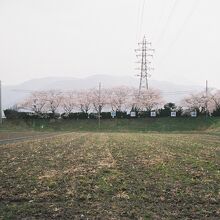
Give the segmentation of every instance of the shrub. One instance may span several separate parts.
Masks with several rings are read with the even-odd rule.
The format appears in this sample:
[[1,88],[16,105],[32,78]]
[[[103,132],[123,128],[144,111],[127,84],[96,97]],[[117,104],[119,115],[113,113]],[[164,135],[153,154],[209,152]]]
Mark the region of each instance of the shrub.
[[76,114],[78,114],[78,117],[76,118],[81,119],[88,119],[88,113],[80,112]]
[[68,118],[69,119],[78,119],[78,113],[69,113]]
[[19,118],[18,113],[18,111],[10,109],[5,109],[7,110],[4,110],[5,117],[8,119],[18,119]]
[[171,109],[165,108],[163,109],[159,109],[159,116],[162,117],[169,117],[171,114]]
[[97,119],[98,118],[98,114],[96,113],[90,113],[89,115],[89,119]]
[[68,119],[69,118],[69,114],[67,113],[62,113],[61,116],[62,119]]
[[143,118],[150,117],[150,111],[139,111],[137,114],[139,118]]
[[216,116],[214,117],[219,116],[220,116],[220,108],[217,108],[217,109],[213,111],[212,116]]
[[127,118],[128,117],[127,112],[117,111],[116,114],[116,118]]
[[102,112],[101,114],[101,118],[104,119],[111,119],[112,117],[111,116],[111,112]]
[[88,113],[78,112],[74,112],[76,113],[68,113],[70,114],[66,113],[61,114],[61,117],[64,119],[76,119],[74,120],[81,119],[87,119],[88,117]]
[[47,115],[49,119],[57,119],[61,116],[60,115],[59,113],[48,113],[45,115]]
[[176,114],[177,117],[181,117],[183,112],[183,111],[181,107],[177,109]]

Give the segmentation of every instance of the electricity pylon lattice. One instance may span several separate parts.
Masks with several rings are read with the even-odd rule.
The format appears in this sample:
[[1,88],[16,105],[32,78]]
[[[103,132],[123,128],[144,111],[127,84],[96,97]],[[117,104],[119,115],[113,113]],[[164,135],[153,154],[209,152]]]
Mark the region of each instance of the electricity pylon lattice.
[[[146,37],[144,35],[143,41],[139,43],[138,44],[139,48],[134,51],[137,52],[137,58],[139,59],[137,63],[141,64],[140,65],[140,67],[136,69],[139,70],[138,76],[140,77],[139,90],[139,95],[141,91],[144,88],[148,90],[149,88],[149,84],[148,80],[150,76],[150,71],[154,69],[152,68],[151,67],[151,60],[153,57],[154,49],[151,48],[151,43],[147,41]],[[144,82],[145,79],[145,84]]]

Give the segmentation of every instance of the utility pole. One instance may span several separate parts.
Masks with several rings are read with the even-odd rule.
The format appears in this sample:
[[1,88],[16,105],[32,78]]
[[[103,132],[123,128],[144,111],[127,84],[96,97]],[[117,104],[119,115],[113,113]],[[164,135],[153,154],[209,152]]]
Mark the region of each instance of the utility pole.
[[0,124],[2,124],[2,90],[1,79],[0,82]]
[[[149,83],[150,71],[154,69],[150,67],[151,63],[149,57],[151,58],[153,57],[153,53],[155,50],[151,48],[151,43],[147,41],[145,35],[142,41],[143,42],[138,43],[139,47],[139,48],[134,51],[137,52],[137,55],[136,55],[139,59],[138,63],[140,64],[140,67],[136,69],[141,72],[137,75],[140,77],[139,88],[139,96],[143,87],[147,90],[149,89]],[[144,83],[144,78],[145,80],[145,86]]]
[[206,101],[205,105],[206,111],[206,121],[208,118],[208,80],[206,80]]
[[98,122],[99,128],[100,130],[101,124],[101,82],[99,82],[99,94],[98,101],[99,105],[98,112]]

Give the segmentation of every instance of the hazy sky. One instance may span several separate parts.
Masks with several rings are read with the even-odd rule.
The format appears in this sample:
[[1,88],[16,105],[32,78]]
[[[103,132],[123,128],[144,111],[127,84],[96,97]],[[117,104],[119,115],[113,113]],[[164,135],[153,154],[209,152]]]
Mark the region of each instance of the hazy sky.
[[135,76],[135,64],[136,58],[134,50],[137,46],[137,42],[146,34],[155,49],[154,66],[155,70],[152,74],[153,79],[184,83],[190,82],[203,84],[207,78],[211,86],[220,87],[220,4],[220,0],[0,0],[0,79],[6,84],[13,84],[34,78],[52,76],[63,76],[82,77],[95,74],[126,75]]

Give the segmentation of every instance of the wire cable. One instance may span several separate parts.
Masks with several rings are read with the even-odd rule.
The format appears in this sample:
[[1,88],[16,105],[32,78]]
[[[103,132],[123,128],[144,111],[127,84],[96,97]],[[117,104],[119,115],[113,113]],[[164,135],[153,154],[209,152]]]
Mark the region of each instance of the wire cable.
[[157,44],[161,41],[162,41],[170,24],[170,22],[171,22],[174,15],[177,7],[179,3],[179,0],[175,0],[172,8],[170,14],[169,12],[168,18],[166,22],[166,24],[163,29],[156,42]]
[[183,33],[183,32],[188,24],[193,15],[197,8],[200,2],[200,0],[195,0],[193,5],[187,16],[184,21],[182,25],[178,31],[174,39],[169,45],[168,49],[166,50],[169,52],[165,53],[165,54],[162,58],[162,62],[164,61],[167,56],[166,56],[172,49],[175,44],[179,39]]
[[137,24],[136,37],[136,41],[140,40],[139,39],[139,31],[140,23],[139,25],[140,20],[141,8],[141,0],[139,0],[138,10],[137,17]]
[[141,3],[140,1],[138,16],[140,19],[139,23],[138,21],[137,30],[137,35],[136,40],[139,42],[142,36],[141,36],[142,34],[144,22],[145,8],[145,6],[149,4],[149,0],[143,0],[142,5],[141,7]]
[[[165,14],[167,9],[170,10],[167,8],[169,8],[172,6],[166,7],[162,5],[162,7],[158,16],[157,22],[154,23],[153,28],[154,26],[152,33],[152,41],[153,43],[159,31],[159,24],[163,23],[162,22],[162,20]],[[163,1],[166,3],[168,2]]]
[[144,17],[144,12],[145,8],[146,0],[143,0],[142,9],[141,14],[140,27],[139,39],[138,39],[139,41],[142,33],[143,24],[144,22],[143,23]]

